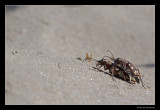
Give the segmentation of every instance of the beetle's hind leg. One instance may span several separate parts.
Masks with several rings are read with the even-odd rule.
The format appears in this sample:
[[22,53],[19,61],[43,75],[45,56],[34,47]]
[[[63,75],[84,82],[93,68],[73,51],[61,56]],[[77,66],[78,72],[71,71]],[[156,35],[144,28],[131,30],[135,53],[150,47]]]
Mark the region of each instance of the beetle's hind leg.
[[[143,80],[140,78],[142,85],[146,89],[146,87],[149,88],[152,88],[148,86],[143,82]],[[146,86],[146,87],[145,86]]]

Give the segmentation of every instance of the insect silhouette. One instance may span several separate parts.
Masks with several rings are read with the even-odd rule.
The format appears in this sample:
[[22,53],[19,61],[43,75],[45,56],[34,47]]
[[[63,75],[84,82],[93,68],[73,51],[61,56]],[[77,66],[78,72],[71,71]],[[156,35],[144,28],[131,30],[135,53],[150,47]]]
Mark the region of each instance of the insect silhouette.
[[[96,66],[99,70],[103,65],[104,69],[105,70],[109,70],[109,73],[113,74],[112,75],[112,79],[114,80],[113,76],[116,76],[124,80],[129,82],[130,83],[135,84],[135,82],[139,83],[141,82],[143,87],[145,88],[145,86],[151,88],[148,86],[146,86],[141,77],[139,69],[138,69],[130,62],[122,58],[117,58],[115,59],[112,53],[111,52],[112,51],[107,50],[107,52],[110,52],[111,54],[112,56],[113,57],[105,56],[100,60],[98,60],[92,59],[97,62],[96,65]],[[109,60],[104,57],[107,57],[111,60]]]

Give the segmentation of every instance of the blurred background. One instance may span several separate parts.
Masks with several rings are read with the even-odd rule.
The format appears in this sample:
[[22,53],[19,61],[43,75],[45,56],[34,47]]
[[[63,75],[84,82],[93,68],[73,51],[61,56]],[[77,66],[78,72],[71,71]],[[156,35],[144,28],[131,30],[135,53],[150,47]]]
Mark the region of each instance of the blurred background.
[[123,57],[132,61],[135,59],[137,59],[135,63],[142,64],[154,65],[155,41],[155,7],[153,6],[115,6],[110,5],[106,6],[84,6],[79,5],[71,6],[67,5],[65,6],[6,6],[6,14],[5,19],[6,31],[6,46],[13,46],[17,47],[21,49],[30,48],[35,49],[40,48],[44,48],[51,51],[64,55],[77,56],[84,56],[85,52],[92,53],[94,58],[100,58],[107,54],[107,50],[109,50],[113,53],[115,57]]
[[[133,5],[135,6],[129,5],[104,5],[100,6],[98,5],[94,6],[82,5],[75,5],[41,6],[19,6],[21,5],[16,6],[12,5],[11,7],[7,5],[5,13],[5,55],[6,85],[9,89],[9,83],[12,78],[8,78],[14,70],[16,74],[17,73],[23,73],[22,70],[15,70],[16,66],[12,66],[21,59],[17,58],[13,57],[13,52],[16,53],[15,51],[26,51],[30,50],[34,52],[35,50],[49,52],[48,57],[55,53],[63,57],[64,56],[69,58],[84,57],[86,53],[92,54],[93,58],[97,59],[101,59],[105,55],[111,55],[106,53],[109,49],[113,54],[115,58],[119,57],[124,58],[129,61],[133,63],[136,67],[140,69],[142,76],[149,85],[154,89],[155,83],[155,5]],[[10,101],[10,96],[8,96],[6,102],[12,103],[15,101]],[[153,100],[148,104],[154,104],[154,98],[150,100]],[[17,81],[16,77],[13,82],[17,85]]]

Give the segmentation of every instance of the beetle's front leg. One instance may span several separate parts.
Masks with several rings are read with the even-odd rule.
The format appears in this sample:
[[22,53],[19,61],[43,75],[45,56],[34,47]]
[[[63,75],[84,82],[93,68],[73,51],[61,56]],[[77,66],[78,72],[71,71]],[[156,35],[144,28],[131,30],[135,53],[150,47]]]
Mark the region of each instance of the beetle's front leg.
[[96,65],[97,69],[100,69],[102,66],[103,65]]
[[129,77],[129,83],[131,84],[135,84],[134,80],[133,82],[132,80],[132,76],[129,74],[128,73]]

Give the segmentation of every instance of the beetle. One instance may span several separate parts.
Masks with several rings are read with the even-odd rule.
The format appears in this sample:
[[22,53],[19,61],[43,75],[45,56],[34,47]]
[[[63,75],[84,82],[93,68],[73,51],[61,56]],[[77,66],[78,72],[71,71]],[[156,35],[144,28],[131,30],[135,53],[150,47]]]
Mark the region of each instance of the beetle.
[[[120,78],[126,81],[129,81],[130,75],[129,77],[129,73],[126,73],[129,71],[124,71],[124,69],[116,64],[117,63],[112,63],[112,62],[108,60],[103,57],[101,60],[97,60],[96,66],[98,70],[99,69],[103,66],[104,66],[104,70],[109,70],[109,74],[110,72],[112,76],[113,81],[114,80],[113,76],[119,77]],[[135,81],[134,78],[131,78],[131,81]]]
[[[110,70],[108,71],[112,74],[112,78],[114,81],[113,76],[117,76],[124,79],[124,80],[128,81],[133,84],[135,84],[136,81],[139,85],[140,81],[142,85],[145,89],[145,86],[151,88],[148,86],[146,86],[141,77],[139,69],[138,69],[130,62],[122,58],[117,58],[115,59],[112,53],[111,52],[112,51],[107,50],[107,52],[110,52],[111,54],[112,56],[113,57],[105,56],[100,60],[97,61],[96,68],[97,66],[99,70],[102,66],[104,66],[104,70]],[[114,62],[112,62],[104,58],[107,57],[113,61]]]

